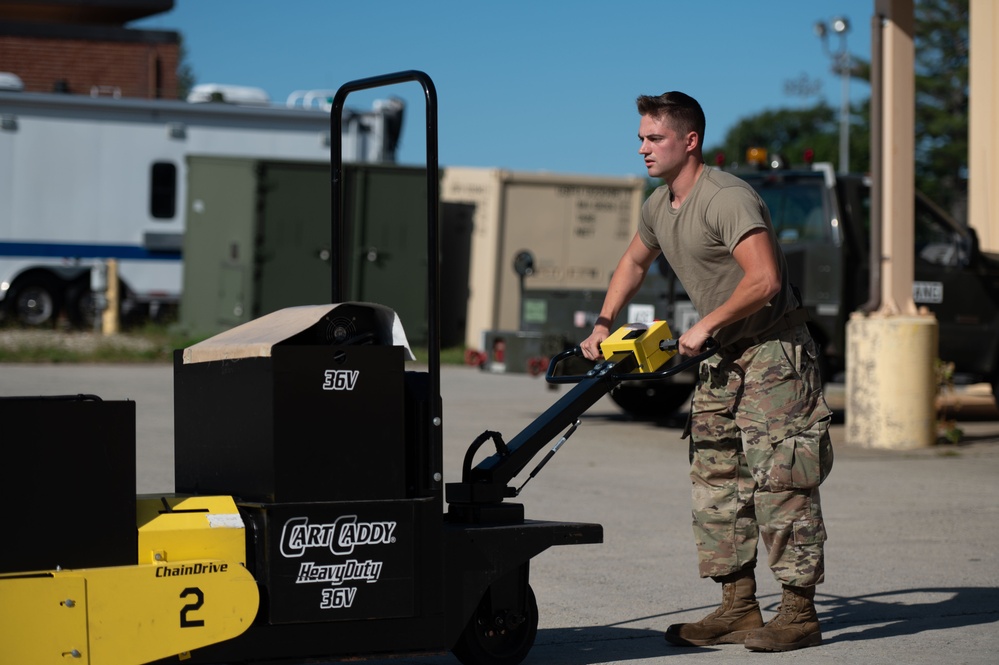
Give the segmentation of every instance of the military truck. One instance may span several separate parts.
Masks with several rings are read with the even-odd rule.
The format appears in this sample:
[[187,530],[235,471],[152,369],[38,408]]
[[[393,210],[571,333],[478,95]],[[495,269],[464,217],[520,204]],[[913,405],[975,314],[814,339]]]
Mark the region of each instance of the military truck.
[[[817,163],[807,167],[787,169],[773,168],[738,172],[765,200],[786,258],[791,281],[799,289],[811,319],[809,326],[822,351],[822,371],[826,380],[841,380],[845,369],[845,330],[848,317],[869,300],[870,179],[866,176],[836,174],[830,164]],[[954,383],[989,382],[995,396],[999,387],[999,256],[981,252],[974,230],[961,225],[921,193],[916,192],[914,225],[915,251],[913,297],[917,306],[932,310],[939,324],[939,359],[954,364]],[[695,378],[689,373],[664,386],[621,385],[611,394],[621,407],[636,416],[666,415],[686,402]],[[669,270],[653,270],[633,303],[652,303],[656,313],[683,330],[689,322],[689,309],[675,310],[684,305],[682,290],[668,287]]]

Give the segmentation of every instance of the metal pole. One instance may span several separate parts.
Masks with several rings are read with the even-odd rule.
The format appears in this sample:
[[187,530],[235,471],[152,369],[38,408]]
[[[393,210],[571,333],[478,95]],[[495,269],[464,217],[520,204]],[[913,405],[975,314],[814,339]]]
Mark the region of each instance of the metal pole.
[[850,78],[849,55],[846,50],[845,35],[843,41],[843,47],[840,56],[841,96],[839,143],[840,158],[839,173],[844,174],[849,173],[849,117],[850,111],[849,90]]
[[[850,22],[844,17],[835,17],[828,27],[824,21],[817,22],[814,27],[815,33],[820,37],[824,52],[833,59],[834,66],[833,71],[839,73],[841,80],[841,93],[839,143],[839,174],[845,174],[849,172],[849,117],[850,113],[849,86],[851,70],[851,60],[847,47],[847,34],[850,29]],[[839,49],[834,52],[830,49],[828,34],[830,30],[839,36]]]

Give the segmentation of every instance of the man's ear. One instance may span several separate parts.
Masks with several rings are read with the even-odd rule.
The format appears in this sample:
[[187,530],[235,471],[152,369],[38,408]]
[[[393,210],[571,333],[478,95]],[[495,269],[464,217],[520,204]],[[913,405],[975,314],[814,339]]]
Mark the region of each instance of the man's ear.
[[689,153],[695,150],[699,147],[699,138],[697,133],[693,131],[687,133],[686,140],[686,149]]

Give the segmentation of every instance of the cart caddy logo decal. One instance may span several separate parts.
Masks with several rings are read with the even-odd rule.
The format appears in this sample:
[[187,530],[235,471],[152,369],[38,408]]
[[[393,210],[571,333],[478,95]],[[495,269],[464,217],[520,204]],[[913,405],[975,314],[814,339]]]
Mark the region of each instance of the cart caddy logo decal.
[[328,548],[334,555],[343,556],[352,554],[356,545],[370,545],[391,544],[395,542],[394,532],[397,522],[358,522],[356,515],[339,516],[333,524],[308,524],[308,517],[297,517],[288,520],[283,527],[281,539],[281,554],[286,558],[301,557],[307,549],[318,548]]
[[323,390],[335,390],[339,391],[344,390],[351,391],[355,388],[359,374],[359,370],[325,370],[324,377]]

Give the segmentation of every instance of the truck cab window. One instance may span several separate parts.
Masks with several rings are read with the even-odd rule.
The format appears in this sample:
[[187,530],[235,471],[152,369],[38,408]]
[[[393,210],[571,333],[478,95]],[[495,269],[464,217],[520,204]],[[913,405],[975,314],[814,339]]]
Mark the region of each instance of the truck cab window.
[[151,167],[150,190],[150,215],[156,219],[173,219],[176,214],[177,176],[177,166],[171,162],[154,162]]
[[[927,203],[921,193],[916,192],[913,229],[916,257],[931,264],[954,267],[967,261],[967,251],[962,242],[962,236]],[[866,249],[869,245],[870,231],[870,206],[871,200],[869,186],[861,189],[861,213],[858,217],[862,222],[863,233],[858,238]]]
[[821,181],[813,178],[814,182],[783,183],[780,187],[759,186],[758,190],[768,207],[776,233],[782,243],[792,243],[809,241],[827,242],[829,234],[824,207]]

